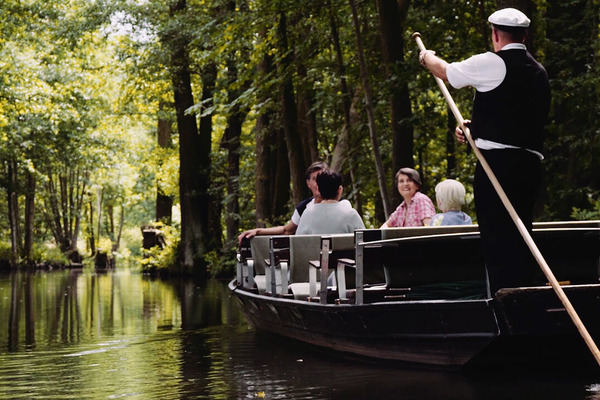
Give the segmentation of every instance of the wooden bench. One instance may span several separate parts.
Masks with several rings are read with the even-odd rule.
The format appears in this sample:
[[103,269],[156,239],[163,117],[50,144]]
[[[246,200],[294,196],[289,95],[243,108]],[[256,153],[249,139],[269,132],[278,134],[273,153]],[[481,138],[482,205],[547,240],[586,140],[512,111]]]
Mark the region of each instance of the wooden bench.
[[[285,297],[290,292],[298,299],[306,299],[317,294],[316,284],[318,269],[321,269],[322,235],[294,235],[290,236],[278,235],[276,236],[261,236],[253,237],[250,241],[250,255],[248,255],[248,247],[244,241],[238,250],[238,282],[243,282],[244,287],[248,289],[255,288],[261,294],[267,293]],[[330,252],[332,262],[343,256],[347,257],[354,254],[354,234],[334,234],[322,236],[330,238],[332,252]],[[316,288],[311,292],[310,287],[311,273],[315,282],[312,287]],[[319,268],[311,271],[311,260],[314,268],[317,263]],[[326,269],[330,269],[329,264]]]
[[[324,276],[323,255],[328,254],[327,275],[331,269],[336,268],[337,292],[343,302],[350,291],[355,295],[356,301],[364,301],[364,287],[376,286],[377,279],[366,283],[364,277],[383,268],[386,289],[410,292],[408,298],[415,293],[414,287],[437,283],[430,281],[430,275],[418,265],[428,265],[432,269],[442,261],[438,256],[446,246],[440,238],[420,240],[415,238],[426,236],[453,235],[463,236],[458,245],[464,255],[448,255],[444,259],[463,260],[468,253],[470,267],[465,269],[463,264],[454,267],[464,272],[484,264],[478,242],[478,225],[376,229],[357,230],[355,234],[329,235],[305,235],[285,236],[289,240],[288,275],[279,280],[280,294],[286,294],[286,277],[289,290],[296,294],[295,298],[315,297],[318,291],[311,289],[311,279],[315,287],[319,276]],[[600,264],[600,249],[599,240],[600,221],[561,222],[534,223],[533,238],[558,280],[571,283],[598,283]],[[238,256],[238,280],[247,288],[256,287],[261,294],[267,290],[265,271],[271,257],[271,237],[253,237],[250,242],[251,258],[246,243]],[[397,268],[397,262],[403,254],[398,253],[403,249],[409,256],[407,263],[412,267]],[[356,273],[354,279],[345,279],[344,276],[351,276],[360,258],[363,272]],[[330,249],[325,250],[323,239],[329,236],[333,238],[328,245]],[[396,250],[386,249],[377,254],[383,242]],[[406,243],[389,245],[395,239]],[[415,259],[416,255],[427,254],[425,258]],[[436,247],[426,242],[438,240]],[[273,258],[276,265],[281,256]],[[278,281],[276,275],[270,286]],[[367,261],[365,265],[365,249],[367,253]],[[363,244],[355,247],[354,242]],[[326,291],[321,288],[321,292],[324,296]],[[315,275],[311,276],[311,267]],[[461,277],[460,273],[453,278]]]
[[[469,292],[477,291],[482,298],[486,293],[486,283],[485,267],[479,241],[479,234],[475,232],[452,233],[410,236],[379,240],[364,240],[365,232],[356,231],[356,254],[354,260],[341,260],[345,265],[356,269],[356,281],[355,304],[364,303],[366,290],[372,298],[381,301],[403,298],[421,298],[426,294],[425,289],[434,292],[448,289],[439,285],[450,283],[453,290],[458,292],[460,287],[467,285],[474,287]],[[378,288],[372,291],[365,287],[363,280],[365,271],[374,268],[383,268],[385,275],[385,290]],[[416,294],[415,287],[421,287],[421,295]],[[459,297],[460,293],[444,295]]]
[[266,290],[266,277],[265,272],[267,269],[265,260],[270,258],[269,252],[270,236],[255,236],[250,241],[252,258],[254,269],[254,283],[259,293],[264,294]]
[[[366,270],[382,265],[386,273],[386,289],[402,293],[405,299],[424,299],[428,297],[442,299],[465,295],[474,296],[481,295],[491,297],[488,288],[484,262],[477,225],[447,229],[446,227],[387,230],[363,230],[355,232],[357,245],[354,259],[342,260],[346,267],[356,268],[356,285],[355,302],[360,305],[365,299],[365,286],[362,279]],[[600,223],[596,221],[581,222],[535,223],[532,236],[558,280],[568,283],[598,283],[600,264]]]

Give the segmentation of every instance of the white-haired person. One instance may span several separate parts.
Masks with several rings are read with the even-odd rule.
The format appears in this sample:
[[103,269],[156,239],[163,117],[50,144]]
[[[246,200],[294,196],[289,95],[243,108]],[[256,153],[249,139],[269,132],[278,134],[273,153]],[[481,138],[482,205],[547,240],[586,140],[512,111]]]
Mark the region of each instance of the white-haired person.
[[466,191],[463,185],[459,181],[452,179],[446,179],[436,185],[435,190],[436,200],[438,209],[443,212],[434,215],[430,223],[431,226],[458,225],[468,225],[472,224],[472,218],[461,210],[465,202]]

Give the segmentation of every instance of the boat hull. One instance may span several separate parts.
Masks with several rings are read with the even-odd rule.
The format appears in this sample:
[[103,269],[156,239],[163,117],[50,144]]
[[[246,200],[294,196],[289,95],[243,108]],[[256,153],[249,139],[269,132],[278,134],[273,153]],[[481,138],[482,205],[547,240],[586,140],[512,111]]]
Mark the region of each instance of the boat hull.
[[[324,304],[260,295],[239,288],[233,280],[229,286],[235,295],[248,322],[257,329],[336,351],[378,359],[449,367],[482,366],[497,366],[532,363],[561,363],[566,360],[587,362],[593,360],[573,324],[561,312],[552,291],[545,288],[511,291],[503,294],[501,299],[462,300],[396,301],[360,305],[346,304]],[[575,297],[586,320],[600,313],[600,285],[586,285],[585,288],[567,288],[566,292]],[[600,327],[596,317],[590,326],[590,333],[599,338]]]
[[438,301],[418,302],[392,302],[363,305],[326,305],[259,295],[238,289],[233,281],[229,286],[236,295],[246,318],[255,328],[329,349],[373,358],[436,365],[459,366],[464,364],[483,348],[493,341],[498,334],[496,322],[488,300],[471,300],[451,302]]

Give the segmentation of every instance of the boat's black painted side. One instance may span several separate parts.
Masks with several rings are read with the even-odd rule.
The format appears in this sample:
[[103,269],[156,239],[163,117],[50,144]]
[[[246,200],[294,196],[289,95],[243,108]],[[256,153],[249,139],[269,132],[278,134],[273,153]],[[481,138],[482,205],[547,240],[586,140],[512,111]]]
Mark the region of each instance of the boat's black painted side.
[[[247,320],[257,329],[337,351],[379,359],[451,367],[513,367],[534,364],[548,367],[570,368],[597,365],[583,338],[552,288],[544,285],[543,277],[536,280],[538,286],[502,289],[490,297],[482,283],[480,254],[476,254],[478,236],[476,232],[367,241],[361,232],[355,232],[357,276],[365,266],[383,265],[390,270],[386,275],[386,285],[378,287],[361,286],[360,299],[358,288],[347,298],[334,291],[320,298],[294,299],[288,294],[271,295],[233,280],[228,286],[238,300]],[[534,239],[547,256],[558,280],[564,282],[564,292],[594,341],[600,342],[600,286],[599,281],[600,231],[594,222],[585,227],[547,226],[535,232]],[[458,255],[450,255],[456,248],[460,250]],[[462,280],[448,282],[457,276]],[[450,288],[458,288],[458,292],[451,292]]]
[[241,303],[241,307],[248,321],[258,329],[339,351],[375,358],[436,365],[461,366],[494,340],[499,333],[494,314],[489,300],[386,302],[361,305],[343,305],[323,304],[259,295],[240,289],[233,280],[229,286]]
[[[593,360],[575,327],[558,302],[551,288],[526,288],[498,292],[497,299],[469,300],[398,301],[358,305],[345,305],[323,304],[259,295],[239,288],[234,280],[228,284],[239,301],[246,318],[257,329],[334,350],[373,358],[423,364],[457,367],[468,365],[506,365],[529,362],[562,363],[566,360]],[[582,319],[588,324],[587,328],[596,340],[600,337],[600,319],[594,316],[600,315],[600,285],[566,286],[565,291],[572,301]]]

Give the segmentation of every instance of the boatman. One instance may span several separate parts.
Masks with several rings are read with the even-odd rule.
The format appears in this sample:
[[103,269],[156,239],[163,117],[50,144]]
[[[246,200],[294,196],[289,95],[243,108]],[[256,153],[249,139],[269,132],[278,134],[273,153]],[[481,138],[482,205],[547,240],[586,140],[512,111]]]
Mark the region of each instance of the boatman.
[[[492,29],[491,35],[494,51],[476,55],[460,62],[448,63],[435,55],[434,51],[426,50],[419,53],[419,61],[437,77],[448,82],[456,89],[471,86],[476,89],[472,113],[472,120],[467,122],[476,145],[481,151],[525,226],[531,231],[534,204],[541,185],[541,166],[544,129],[548,116],[551,98],[547,74],[544,68],[526,49],[525,42],[530,21],[525,14],[515,8],[505,8],[492,13],[488,19]],[[480,163],[477,163],[474,179],[475,206],[492,294],[499,288],[531,285],[535,268],[535,260]],[[456,135],[459,142],[466,143],[463,131],[457,128]]]

